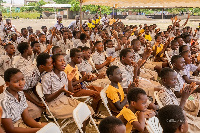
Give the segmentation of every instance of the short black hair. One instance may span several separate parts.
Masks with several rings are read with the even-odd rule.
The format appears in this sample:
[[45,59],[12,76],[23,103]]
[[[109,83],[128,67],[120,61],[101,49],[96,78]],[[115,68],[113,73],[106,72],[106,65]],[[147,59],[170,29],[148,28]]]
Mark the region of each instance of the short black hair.
[[112,42],[113,41],[109,39],[105,41],[104,45],[110,43],[108,42]]
[[43,29],[48,26],[42,26],[41,29]]
[[158,115],[159,122],[163,129],[163,133],[175,133],[178,128],[183,124],[186,122],[185,116],[184,115],[183,110],[180,106],[174,105],[167,105],[165,106],[159,110]]
[[187,47],[187,45],[183,45],[179,47],[179,53],[183,52],[184,47]]
[[75,48],[74,48],[70,50],[70,57],[75,57],[76,55],[76,53],[81,52],[79,49]]
[[46,34],[40,33],[38,36],[39,38],[44,35]]
[[114,65],[109,67],[108,67],[106,71],[107,76],[109,77],[109,75],[113,75],[114,70],[120,67]]
[[185,54],[186,54],[190,52],[189,50],[185,51],[184,51],[179,54],[183,57]]
[[120,55],[120,59],[121,61],[122,57],[126,57],[127,53],[132,51],[129,50],[131,49],[123,49],[122,51],[121,49]]
[[162,68],[161,73],[160,71],[160,75],[161,79],[168,77],[169,73],[172,72],[176,72],[174,70],[168,67],[164,67],[166,68]]
[[36,60],[37,64],[37,68],[38,67],[41,65],[46,65],[47,61],[47,59],[51,58],[50,57],[50,55],[46,53],[42,53],[38,55]]
[[8,46],[13,45],[12,43],[7,43],[4,47],[5,50]]
[[131,42],[131,46],[132,46],[138,41],[140,40],[137,39],[133,39]]
[[4,73],[4,81],[6,82],[10,82],[11,77],[19,72],[21,72],[19,69],[15,68],[8,68]]
[[26,28],[22,28],[21,31],[22,34],[24,30],[28,30]]
[[171,62],[173,65],[176,61],[177,63],[177,60],[180,58],[184,58],[180,55],[174,55],[173,57],[172,55]]
[[62,54],[56,54],[51,56],[54,64],[54,62],[55,62],[58,57],[62,55],[63,56]]
[[95,48],[97,44],[101,43],[101,41],[96,41],[94,44]]
[[25,51],[26,50],[30,47],[29,46],[28,42],[21,42],[17,47],[18,50],[22,55]]
[[162,36],[158,33],[159,34],[155,35],[155,40],[160,36]]
[[83,48],[82,46],[82,51],[86,51],[91,49],[90,48],[86,46],[84,46]]
[[33,48],[36,43],[40,43],[38,41],[34,41],[32,42],[31,43],[31,47]]
[[101,133],[115,133],[116,131],[115,132],[115,127],[118,126],[124,125],[124,124],[121,120],[117,118],[112,116],[107,116],[109,117],[104,118],[100,123],[98,127],[98,128],[100,132]]
[[81,33],[80,36],[80,40],[82,40],[86,39],[86,34],[85,33]]
[[131,101],[133,101],[137,102],[139,100],[139,96],[140,94],[145,95],[147,95],[145,91],[143,89],[135,87],[131,88],[130,88],[128,92],[127,97],[129,103],[129,105]]
[[52,51],[53,55],[55,51],[57,48],[61,48],[59,46],[55,46],[52,48]]
[[178,41],[176,40],[172,40],[171,43],[171,45],[175,45]]
[[178,40],[178,39],[183,37],[180,36],[178,36],[174,38],[174,40]]

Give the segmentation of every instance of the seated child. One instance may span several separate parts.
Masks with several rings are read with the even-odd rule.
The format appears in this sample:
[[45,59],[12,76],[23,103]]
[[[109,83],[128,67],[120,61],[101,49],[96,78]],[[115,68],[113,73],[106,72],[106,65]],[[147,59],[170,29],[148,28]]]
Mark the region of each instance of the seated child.
[[86,81],[91,81],[91,76],[87,74],[86,74],[80,78],[79,76],[77,64],[80,64],[82,60],[82,53],[76,48],[74,48],[70,50],[71,63],[70,61],[69,65],[68,63],[64,71],[67,75],[67,73],[71,73],[71,71],[75,69],[76,73],[74,78],[72,82],[73,88],[73,90],[68,90],[72,92],[74,97],[87,96],[89,96],[93,98],[92,105],[91,105],[96,114],[97,114],[101,103],[100,94],[99,92],[91,90],[88,90],[84,89],[84,85],[83,82]]
[[122,82],[122,74],[118,66],[110,66],[107,70],[106,72],[108,77],[111,82],[111,84],[109,86],[106,91],[106,94],[108,98],[109,106],[111,109],[112,114],[116,116],[123,108],[127,103],[127,98],[124,94],[123,88],[121,87],[120,82]]
[[159,122],[163,130],[163,133],[187,133],[188,131],[188,125],[186,116],[183,110],[180,106],[174,105],[167,105],[165,106],[159,110],[158,115]]
[[117,116],[117,118],[118,118],[123,121],[123,122],[126,126],[126,133],[131,133],[132,130],[135,131],[143,132],[145,129],[145,118],[149,118],[155,116],[155,112],[150,110],[147,110],[147,100],[148,98],[145,91],[139,88],[134,88],[130,89],[127,95],[127,97],[129,105],[128,107],[123,107],[123,108]]
[[0,76],[3,77],[4,73],[8,68],[12,68],[13,66],[13,57],[15,54],[15,48],[13,44],[9,43],[8,44],[7,43],[5,47],[6,55],[0,55]]
[[49,53],[52,46],[52,45],[49,44],[48,46],[46,43],[46,36],[43,34],[41,33],[37,36],[39,37],[39,41],[41,49],[41,54],[42,52],[47,53],[48,52]]
[[33,59],[36,59],[38,55],[39,55],[41,51],[40,44],[38,41],[35,41],[31,43],[31,47],[33,52]]
[[[69,118],[73,116],[73,111],[79,103],[78,101],[69,97],[71,95],[73,95],[73,89],[72,80],[74,77],[76,73],[76,69],[72,68],[71,72],[67,72],[67,74],[64,72],[66,64],[64,58],[64,56],[60,54],[57,54],[52,56],[54,69],[53,70],[53,71],[47,73],[43,76],[42,80],[43,94],[44,92],[45,99],[48,105],[50,110],[55,117],[59,119],[64,119]],[[93,115],[93,111],[90,107],[90,109]],[[85,131],[85,125],[83,130]],[[66,92],[66,96],[65,94]]]
[[119,42],[117,47],[114,47],[114,45],[112,41],[113,40],[106,40],[105,45],[106,47],[106,51],[107,57],[113,56],[111,57],[115,58],[119,56],[117,51],[120,50],[121,50],[121,46]]
[[63,53],[66,53],[67,48],[68,49],[72,49],[73,48],[73,44],[68,38],[68,31],[63,31],[62,34],[62,39],[57,42],[57,47],[58,45],[61,49]]
[[172,59],[172,56],[180,54],[179,53],[178,49],[179,51],[179,46],[177,41],[176,40],[172,40],[174,41],[171,41],[171,47],[169,51],[167,52],[170,59],[171,57]]
[[179,47],[179,54],[182,52],[190,50],[190,47],[186,45],[183,45]]
[[32,64],[33,63],[31,59],[32,51],[31,47],[27,42],[23,42],[19,44],[17,48],[20,53],[21,53],[20,59],[16,62],[15,67],[19,69],[23,68],[24,67]]
[[25,83],[24,77],[20,70],[15,68],[10,68],[6,70],[4,74],[4,79],[6,83],[7,87],[5,91],[1,94],[1,105],[3,109],[2,119],[2,123],[3,127],[6,132],[25,133],[30,132],[36,132],[46,124],[40,124],[38,123],[31,117],[30,116],[27,109],[28,105],[26,101],[26,98],[23,92],[23,90]]
[[102,120],[101,121],[98,127],[98,128],[100,132],[101,133],[126,133],[126,128],[124,124],[120,119],[110,116],[108,117],[107,117]]

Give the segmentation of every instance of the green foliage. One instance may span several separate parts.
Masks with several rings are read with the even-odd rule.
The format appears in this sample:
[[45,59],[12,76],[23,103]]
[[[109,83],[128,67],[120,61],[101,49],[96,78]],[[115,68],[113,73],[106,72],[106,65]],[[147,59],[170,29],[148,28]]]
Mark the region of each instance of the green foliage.
[[71,0],[52,0],[58,4],[69,4]]
[[22,12],[26,11],[27,12],[36,11],[40,13],[43,13],[41,12],[46,11],[44,10],[46,9],[39,7],[44,5],[47,3],[43,0],[39,0],[41,1],[34,3],[36,2],[31,2],[26,6],[34,6],[32,7],[22,7],[21,10]]
[[[24,12],[14,13],[13,11],[12,16],[13,17],[17,17],[18,16],[20,18],[24,18],[27,19],[25,18],[33,19],[37,19],[37,17],[40,17],[40,13],[36,12]],[[10,14],[11,13],[2,13],[3,16],[6,16],[6,18],[11,17]]]

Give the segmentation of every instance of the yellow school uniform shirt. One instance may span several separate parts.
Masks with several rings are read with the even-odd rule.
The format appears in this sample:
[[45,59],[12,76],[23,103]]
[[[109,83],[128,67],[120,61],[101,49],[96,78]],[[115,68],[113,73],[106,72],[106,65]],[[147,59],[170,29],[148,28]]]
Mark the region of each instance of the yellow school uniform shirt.
[[[64,71],[66,74],[71,73],[71,72],[74,68],[68,64],[67,65]],[[75,64],[76,74],[75,76],[76,80],[79,80],[79,77],[78,68]]]
[[142,33],[140,34],[144,33],[144,29],[141,29],[139,33]]
[[137,114],[140,112],[138,111],[134,114],[131,110],[125,107],[123,107],[123,108],[120,112],[116,117],[118,118],[122,115],[124,118],[124,120],[125,118],[127,122],[126,127],[126,133],[131,133],[131,132],[133,128],[133,127],[131,123],[135,121],[138,121],[137,116]]
[[87,24],[90,29],[92,29],[96,26],[92,23],[89,23]]
[[109,25],[111,25],[117,21],[113,18],[112,20],[110,17],[109,21]]
[[[164,46],[165,45],[161,44],[158,46],[157,47],[156,55],[162,51]],[[153,47],[153,50],[155,50],[155,44]],[[159,56],[162,57],[163,57],[163,53]]]
[[92,23],[95,24],[99,24],[101,19],[101,17],[99,17],[99,18],[95,20],[93,18]]
[[123,89],[120,84],[119,82],[118,85],[118,89],[114,87],[111,85],[109,85],[106,91],[107,97],[112,100],[113,103],[116,103],[118,101],[122,102],[124,99],[124,93]]
[[152,37],[150,35],[146,35],[145,33],[145,39],[149,41],[152,41]]

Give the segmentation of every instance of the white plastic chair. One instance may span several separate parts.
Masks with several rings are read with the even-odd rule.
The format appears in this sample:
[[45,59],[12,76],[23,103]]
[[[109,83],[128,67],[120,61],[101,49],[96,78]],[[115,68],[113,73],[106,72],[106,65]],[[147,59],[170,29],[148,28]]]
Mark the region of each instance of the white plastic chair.
[[159,122],[158,118],[154,116],[155,117],[150,118],[147,120],[146,121],[146,127],[149,133],[162,133],[163,131],[163,130]]
[[165,51],[165,54],[166,56],[170,67],[173,68],[173,65],[171,64],[171,60],[169,56],[167,51]]
[[16,65],[20,58],[20,56],[14,56],[13,58],[13,62],[12,63],[14,68],[16,68]]
[[50,115],[50,119],[51,117],[59,128],[62,133],[63,133],[62,129],[69,124],[73,122],[73,121],[70,120],[66,122],[65,123],[66,119],[65,119],[60,123],[64,123],[60,128],[60,126],[57,121],[53,114],[51,112],[48,106],[45,101],[45,98],[43,92],[41,83],[38,83],[36,87],[36,91],[40,98],[41,98],[42,102],[45,106]]
[[93,68],[96,72],[98,74],[99,74],[98,70],[96,68],[94,63],[92,59],[92,57],[90,57],[89,61]]
[[90,118],[90,119],[95,127],[95,128],[97,131],[97,133],[100,133],[96,125],[94,120],[91,115],[91,112],[86,104],[82,102],[80,102],[77,107],[73,110],[73,117],[76,124],[80,132],[83,133],[83,132],[81,128],[83,127],[83,122],[89,118]]
[[61,133],[61,132],[58,126],[55,124],[51,122],[49,123],[42,128],[38,131],[35,133]]
[[111,117],[112,115],[112,114],[107,104],[108,104],[107,96],[106,95],[106,91],[109,85],[108,85],[103,89],[101,90],[100,94],[102,101],[108,112]]
[[157,102],[160,108],[164,107],[163,106],[160,100],[159,99],[158,95],[158,91],[155,91],[154,94],[155,99]]

